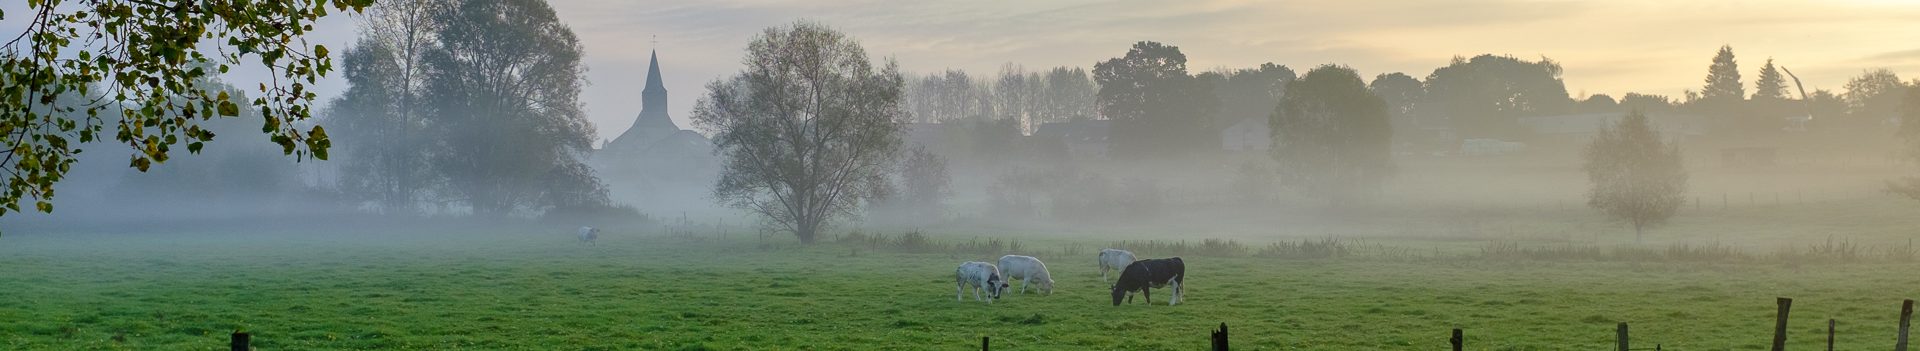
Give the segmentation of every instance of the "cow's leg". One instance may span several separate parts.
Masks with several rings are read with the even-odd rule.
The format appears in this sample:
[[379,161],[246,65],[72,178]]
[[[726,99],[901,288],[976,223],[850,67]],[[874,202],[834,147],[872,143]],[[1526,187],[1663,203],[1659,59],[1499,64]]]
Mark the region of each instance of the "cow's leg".
[[1109,281],[1108,276],[1108,271],[1111,269],[1103,263],[1100,267],[1100,269],[1102,276],[1103,283]]
[[1028,284],[1030,284],[1031,276],[1027,276],[1022,278],[1022,282],[1021,287],[1020,294],[1024,294],[1026,292]]
[[964,291],[965,282],[957,280],[956,283],[956,301],[964,301]]
[[1141,293],[1145,300],[1146,304],[1151,305],[1151,296],[1150,292],[1152,287],[1143,287]]
[[1169,301],[1169,305],[1171,306],[1177,303],[1182,296],[1182,289],[1180,279],[1178,275],[1176,275],[1167,282],[1171,285],[1172,291],[1172,296]]
[[1180,283],[1176,280],[1169,283],[1171,285],[1172,295],[1169,300],[1169,307],[1177,304],[1182,296],[1181,287]]

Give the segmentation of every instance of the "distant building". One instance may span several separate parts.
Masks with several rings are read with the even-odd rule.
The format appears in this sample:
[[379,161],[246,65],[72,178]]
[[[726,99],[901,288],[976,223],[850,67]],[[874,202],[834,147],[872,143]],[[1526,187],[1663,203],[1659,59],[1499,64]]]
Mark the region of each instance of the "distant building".
[[706,208],[713,205],[707,194],[719,172],[720,162],[714,152],[715,146],[708,138],[694,131],[682,129],[672,121],[667,111],[667,92],[662,81],[658,57],[656,53],[651,56],[646,84],[641,93],[641,111],[630,128],[592,154],[589,160],[599,176],[609,187],[615,200],[631,204],[648,213],[663,214],[683,213],[688,210],[685,206]]

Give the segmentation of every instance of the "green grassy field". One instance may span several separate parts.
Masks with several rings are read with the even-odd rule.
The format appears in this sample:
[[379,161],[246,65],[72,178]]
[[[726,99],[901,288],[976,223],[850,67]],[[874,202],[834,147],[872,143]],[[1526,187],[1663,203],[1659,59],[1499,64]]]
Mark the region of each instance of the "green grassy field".
[[1616,322],[1631,322],[1636,347],[1658,344],[1668,350],[1763,350],[1771,337],[1776,296],[1795,297],[1790,341],[1797,350],[1824,344],[1826,319],[1838,319],[1840,349],[1890,348],[1901,299],[1920,296],[1920,264],[1858,263],[1809,265],[1518,261],[1476,259],[1360,257],[1326,260],[1188,257],[1188,298],[1181,306],[1164,306],[1165,291],[1156,292],[1156,305],[1110,306],[1090,251],[1064,258],[1058,247],[1041,247],[1036,255],[1047,261],[1059,284],[1053,296],[1015,295],[992,304],[954,300],[953,267],[965,260],[992,260],[995,255],[909,254],[860,250],[843,245],[764,245],[748,234],[724,239],[693,239],[613,231],[597,246],[580,246],[563,230],[468,229],[400,233],[150,234],[17,234],[0,237],[0,348],[27,350],[122,349],[219,349],[232,330],[250,331],[261,350],[389,349],[829,349],[971,349],[989,335],[998,349],[1097,349],[1192,350],[1206,347],[1209,329],[1224,321],[1232,327],[1235,349],[1403,350],[1443,348],[1451,328],[1465,328],[1469,349],[1508,350],[1611,349]]

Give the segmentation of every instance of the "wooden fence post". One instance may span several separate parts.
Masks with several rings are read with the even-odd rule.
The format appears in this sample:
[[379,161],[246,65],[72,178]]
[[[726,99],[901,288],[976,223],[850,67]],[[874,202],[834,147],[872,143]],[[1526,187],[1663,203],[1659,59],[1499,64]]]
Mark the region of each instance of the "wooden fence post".
[[1452,350],[1457,351],[1463,351],[1464,340],[1463,333],[1462,329],[1456,328],[1452,330],[1452,335],[1450,339]]
[[1617,327],[1617,335],[1618,351],[1629,351],[1629,325],[1625,322],[1620,322]]
[[1220,325],[1218,330],[1212,332],[1212,350],[1217,351],[1229,351],[1228,330],[1226,323],[1222,322]]
[[1827,351],[1833,351],[1834,347],[1835,335],[1835,328],[1836,322],[1834,319],[1830,319],[1828,324],[1827,347]]
[[1784,297],[1777,298],[1778,310],[1775,333],[1771,349],[1773,351],[1784,351],[1787,337],[1787,325],[1792,299]]
[[230,345],[230,350],[235,351],[251,351],[250,342],[250,334],[243,332],[235,332],[231,334]]
[[989,343],[990,337],[984,336],[982,337],[982,341],[981,348],[982,346],[982,351],[989,351]]
[[1908,299],[1903,301],[1899,322],[1897,341],[1895,347],[1895,351],[1906,351],[1908,348],[1908,340],[1910,320],[1913,310],[1913,300]]

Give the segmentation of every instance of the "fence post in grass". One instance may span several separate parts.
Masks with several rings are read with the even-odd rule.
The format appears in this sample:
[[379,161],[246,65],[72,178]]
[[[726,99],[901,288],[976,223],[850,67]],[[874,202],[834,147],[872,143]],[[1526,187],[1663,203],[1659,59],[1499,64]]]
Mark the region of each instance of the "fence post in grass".
[[1218,330],[1212,332],[1212,350],[1217,351],[1225,351],[1229,350],[1228,337],[1228,329],[1226,324],[1222,322]]
[[1787,337],[1787,325],[1790,308],[1792,302],[1791,298],[1781,297],[1777,299],[1778,307],[1778,311],[1775,331],[1771,351],[1784,351]]
[[251,351],[250,342],[250,335],[245,332],[235,332],[231,334],[230,345],[230,350],[235,351]]
[[1830,319],[1828,324],[1827,347],[1827,351],[1833,351],[1834,347],[1835,335],[1835,328],[1836,322],[1834,319]]
[[1462,329],[1456,328],[1452,330],[1452,335],[1450,339],[1452,350],[1457,351],[1463,351],[1464,339]]
[[1897,341],[1895,347],[1895,351],[1906,351],[1908,348],[1908,340],[1910,320],[1913,310],[1913,300],[1908,299],[1903,301],[1898,328]]
[[990,337],[984,336],[982,337],[982,341],[981,348],[982,346],[982,351],[989,351],[989,345]]
[[1627,322],[1620,322],[1617,327],[1617,345],[1618,351],[1629,351],[1629,328]]

